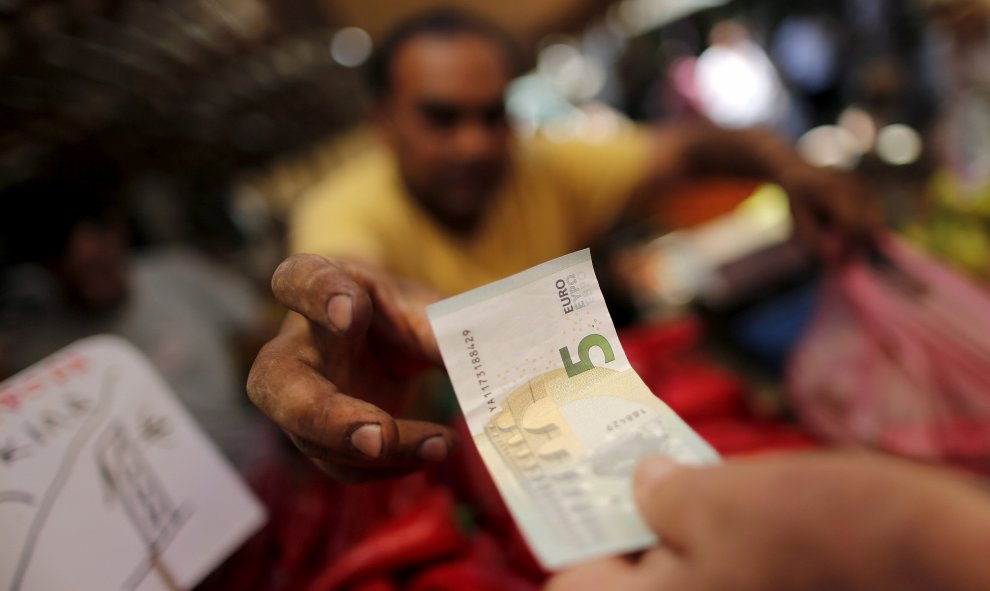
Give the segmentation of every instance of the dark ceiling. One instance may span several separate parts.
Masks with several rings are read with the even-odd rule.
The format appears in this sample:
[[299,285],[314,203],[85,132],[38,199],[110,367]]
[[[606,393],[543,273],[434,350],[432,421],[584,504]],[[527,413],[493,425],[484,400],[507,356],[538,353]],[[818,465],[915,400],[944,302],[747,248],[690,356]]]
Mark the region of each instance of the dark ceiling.
[[[133,166],[182,171],[187,174],[222,177],[233,169],[252,165],[305,146],[357,122],[361,114],[361,87],[358,72],[335,63],[328,49],[332,35],[341,26],[361,26],[375,38],[402,17],[438,3],[421,0],[370,2],[363,0],[0,0],[0,183],[30,174],[41,157],[66,144],[90,144]],[[473,0],[460,3],[507,28],[522,44],[530,44],[549,31],[575,28],[609,3],[595,0],[495,1]]]

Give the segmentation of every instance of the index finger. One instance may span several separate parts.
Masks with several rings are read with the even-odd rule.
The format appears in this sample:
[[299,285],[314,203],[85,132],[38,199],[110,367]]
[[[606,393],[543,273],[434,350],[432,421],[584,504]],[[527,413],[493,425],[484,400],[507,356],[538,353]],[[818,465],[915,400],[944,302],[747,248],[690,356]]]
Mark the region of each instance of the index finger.
[[436,363],[440,360],[439,350],[425,310],[427,305],[439,299],[439,294],[423,286],[356,262],[332,260],[314,254],[300,254],[288,257],[273,273],[272,288],[277,300],[319,326],[328,329],[331,334],[348,339],[361,339],[370,328],[373,335],[382,339],[384,343],[398,345],[400,349],[418,358]]

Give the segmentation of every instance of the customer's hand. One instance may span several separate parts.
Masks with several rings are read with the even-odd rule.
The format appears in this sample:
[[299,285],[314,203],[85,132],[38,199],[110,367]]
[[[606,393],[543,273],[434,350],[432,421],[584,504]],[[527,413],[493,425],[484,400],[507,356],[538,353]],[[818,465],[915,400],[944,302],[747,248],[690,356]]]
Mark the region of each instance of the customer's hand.
[[663,458],[650,458],[638,466],[634,493],[645,520],[658,534],[662,545],[647,551],[636,560],[616,558],[581,565],[554,577],[547,588],[551,591],[597,591],[601,589],[693,591],[846,591],[973,590],[990,588],[990,566],[984,553],[990,537],[990,498],[977,484],[940,470],[869,455],[824,454],[735,461],[723,466],[699,469],[678,468]]
[[438,297],[430,291],[367,266],[351,262],[333,261],[314,255],[295,255],[280,264],[271,282],[276,299],[292,310],[279,335],[262,348],[255,361],[248,380],[248,393],[252,401],[288,434],[297,447],[332,475],[343,480],[356,481],[393,477],[444,459],[454,442],[453,432],[440,424],[395,418],[408,401],[412,389],[411,368],[439,362],[439,353],[424,308]]

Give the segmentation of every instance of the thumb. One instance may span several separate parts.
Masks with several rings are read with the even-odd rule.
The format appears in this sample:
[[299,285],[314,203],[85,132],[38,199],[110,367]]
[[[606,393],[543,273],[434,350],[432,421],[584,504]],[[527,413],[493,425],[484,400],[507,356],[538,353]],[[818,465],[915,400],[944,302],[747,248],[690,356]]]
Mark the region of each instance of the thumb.
[[633,486],[634,498],[641,515],[649,527],[660,536],[662,543],[678,547],[683,540],[685,515],[692,504],[688,502],[691,477],[696,471],[677,463],[667,456],[655,454],[640,461],[635,472]]
[[658,454],[647,457],[640,461],[636,468],[634,476],[634,495],[637,503],[641,508],[649,504],[657,488],[661,486],[667,481],[678,471],[685,468],[667,456]]

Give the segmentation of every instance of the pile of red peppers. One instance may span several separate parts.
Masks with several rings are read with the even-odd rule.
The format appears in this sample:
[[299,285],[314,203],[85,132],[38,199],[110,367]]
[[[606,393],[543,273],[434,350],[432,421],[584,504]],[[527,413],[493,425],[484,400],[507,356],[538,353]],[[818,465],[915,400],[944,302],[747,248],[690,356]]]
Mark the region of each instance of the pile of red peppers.
[[[202,585],[201,591],[400,591],[537,591],[548,574],[536,564],[472,445],[461,446],[448,462],[433,471],[411,475],[397,480],[362,484],[341,484],[330,480],[301,458],[269,466],[254,482],[255,490],[269,510],[269,523]],[[460,437],[468,436],[462,422]]]

